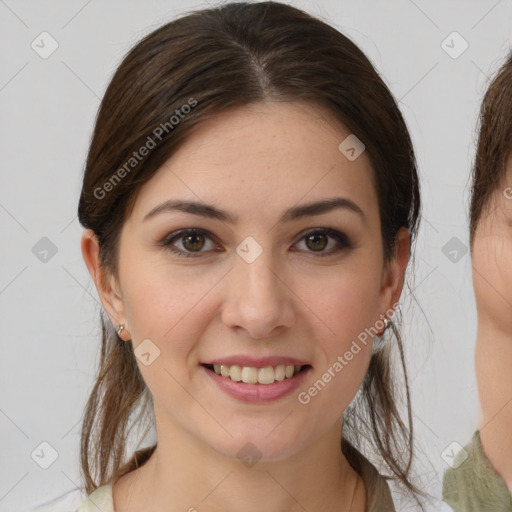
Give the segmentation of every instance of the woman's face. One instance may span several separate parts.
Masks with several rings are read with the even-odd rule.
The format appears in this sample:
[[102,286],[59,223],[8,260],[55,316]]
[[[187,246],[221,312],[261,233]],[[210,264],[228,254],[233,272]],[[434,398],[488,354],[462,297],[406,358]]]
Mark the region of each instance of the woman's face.
[[502,182],[491,198],[487,210],[482,214],[475,231],[472,250],[473,281],[479,318],[479,323],[486,323],[496,330],[509,335],[512,330],[512,196],[512,156],[508,162],[506,173]]
[[[124,323],[131,336],[141,372],[153,396],[159,447],[165,435],[177,435],[231,457],[241,457],[245,450],[254,450],[268,460],[289,456],[319,441],[326,434],[340,436],[340,417],[362,383],[371,357],[371,336],[382,327],[382,317],[399,298],[409,249],[409,234],[404,228],[400,233],[400,255],[388,267],[384,264],[378,202],[370,162],[365,152],[351,162],[337,147],[350,133],[320,109],[304,103],[267,103],[231,111],[203,124],[139,192],[133,211],[122,229],[119,252],[119,283],[112,281],[120,298],[101,296],[114,325]],[[286,366],[305,366],[294,378],[286,377]],[[205,365],[223,365],[223,372],[233,377],[218,375]],[[249,382],[256,379],[274,384]]]

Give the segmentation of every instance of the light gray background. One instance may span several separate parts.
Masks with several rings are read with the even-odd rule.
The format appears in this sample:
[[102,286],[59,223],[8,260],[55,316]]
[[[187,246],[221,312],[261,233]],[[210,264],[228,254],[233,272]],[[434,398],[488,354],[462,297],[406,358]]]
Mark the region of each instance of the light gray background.
[[[79,483],[78,455],[80,422],[99,356],[98,298],[80,253],[80,228],[76,214],[82,171],[99,102],[117,64],[136,40],[186,10],[204,6],[208,3],[164,1],[28,1],[0,0],[1,65],[0,70],[0,215],[1,251],[0,280],[1,377],[0,404],[0,512],[27,510],[69,492],[53,510],[74,510],[83,497],[75,490]],[[512,1],[479,0],[307,1],[289,2],[323,18],[354,40],[372,60],[397,99],[413,136],[421,175],[424,217],[416,249],[415,303],[404,302],[407,348],[419,458],[418,467],[427,490],[439,496],[442,473],[448,467],[441,455],[451,442],[468,443],[479,417],[473,362],[476,321],[469,253],[454,263],[443,252],[444,245],[455,236],[467,247],[468,176],[473,157],[478,106],[489,76],[497,69],[511,45]],[[60,46],[48,59],[42,59],[30,46],[43,30],[49,32]],[[444,52],[441,42],[456,30],[470,46],[456,59]],[[58,252],[44,263],[31,250],[42,237],[50,238]],[[51,453],[39,443],[48,442],[59,455],[49,469],[42,469],[31,456],[41,461]],[[454,39],[454,52],[462,46]]]

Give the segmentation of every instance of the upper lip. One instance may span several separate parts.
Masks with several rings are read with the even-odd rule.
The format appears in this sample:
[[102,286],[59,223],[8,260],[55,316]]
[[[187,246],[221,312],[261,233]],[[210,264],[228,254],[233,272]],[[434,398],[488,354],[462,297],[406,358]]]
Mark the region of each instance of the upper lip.
[[310,364],[306,361],[295,358],[283,356],[273,356],[258,358],[245,355],[234,355],[215,359],[202,363],[206,365],[224,365],[228,366],[237,365],[241,366],[261,368],[270,366],[285,365],[302,366]]

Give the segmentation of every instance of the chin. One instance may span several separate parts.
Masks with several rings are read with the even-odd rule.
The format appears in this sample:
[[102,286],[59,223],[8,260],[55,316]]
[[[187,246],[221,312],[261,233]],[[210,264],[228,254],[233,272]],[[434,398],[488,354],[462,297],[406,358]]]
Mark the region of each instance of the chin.
[[297,453],[300,449],[300,443],[298,444],[288,437],[285,439],[278,435],[273,438],[274,433],[268,434],[267,430],[261,430],[257,432],[253,430],[237,435],[220,445],[211,445],[217,452],[226,457],[233,459],[238,459],[249,468],[257,462],[267,462],[283,460]]

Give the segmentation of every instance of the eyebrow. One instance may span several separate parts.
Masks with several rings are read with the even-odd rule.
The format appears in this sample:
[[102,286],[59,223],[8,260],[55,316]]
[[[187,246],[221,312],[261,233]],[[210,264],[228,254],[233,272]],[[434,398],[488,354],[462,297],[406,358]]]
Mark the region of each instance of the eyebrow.
[[[188,213],[221,221],[235,225],[238,221],[238,217],[226,211],[219,209],[212,205],[200,202],[177,200],[168,200],[155,207],[144,216],[143,222],[159,214],[177,211]],[[363,210],[355,203],[349,199],[340,197],[336,197],[292,207],[285,211],[278,222],[284,223],[298,220],[305,217],[324,214],[336,209],[341,209],[350,211],[359,215],[364,222],[366,218]]]

